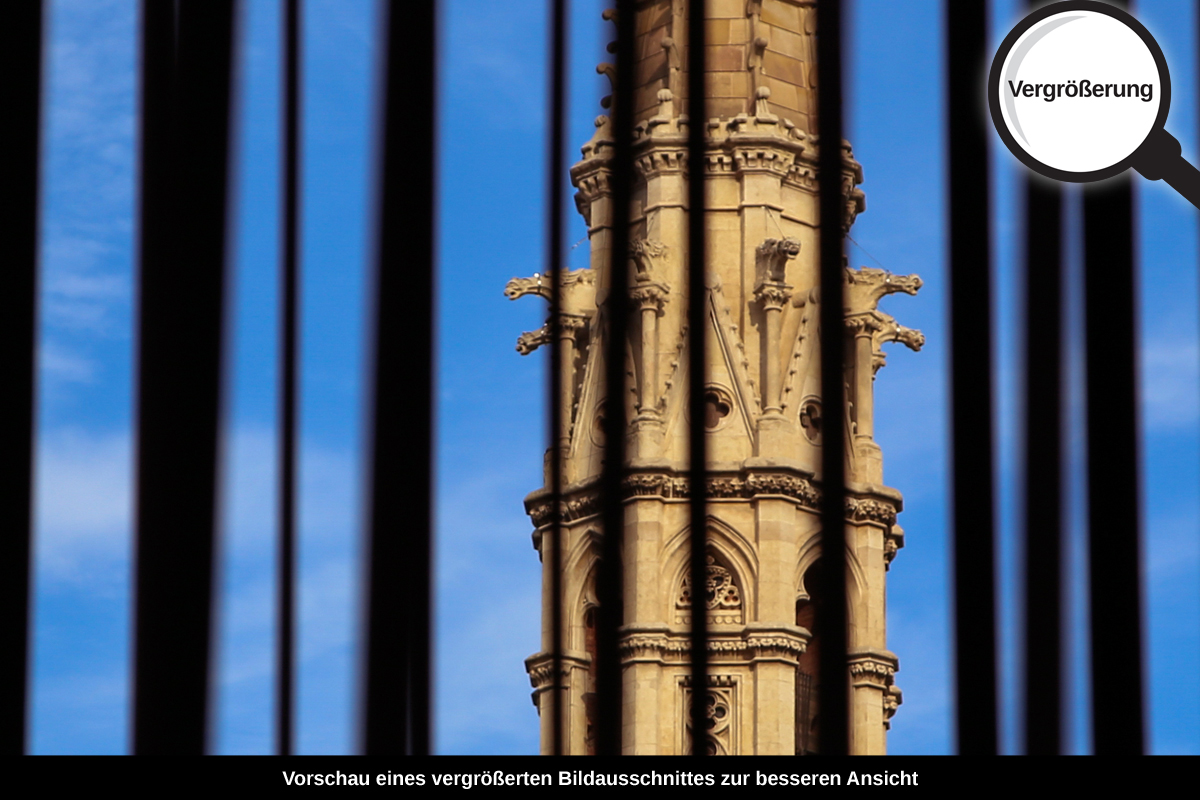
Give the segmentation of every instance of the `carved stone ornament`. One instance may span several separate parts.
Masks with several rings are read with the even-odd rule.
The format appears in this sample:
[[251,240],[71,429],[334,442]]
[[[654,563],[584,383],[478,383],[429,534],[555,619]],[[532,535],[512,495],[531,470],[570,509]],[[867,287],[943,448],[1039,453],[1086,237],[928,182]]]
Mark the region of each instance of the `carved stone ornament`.
[[881,661],[871,660],[863,660],[850,663],[850,673],[853,680],[864,681],[884,686],[889,685],[895,674],[895,669],[893,665]]
[[548,325],[543,325],[542,327],[534,331],[522,333],[517,339],[516,350],[522,355],[528,355],[543,345],[548,344],[551,340],[550,330]]
[[890,729],[890,721],[897,711],[903,700],[902,692],[895,684],[888,687],[883,696],[883,705],[885,717],[885,726]]
[[[595,271],[589,268],[569,271],[562,277],[560,291],[560,303],[563,314],[585,316],[595,312],[596,280]],[[512,301],[528,295],[534,295],[550,301],[552,293],[551,275],[536,273],[530,278],[512,278],[505,287],[504,295]]]
[[880,318],[880,323],[873,334],[872,365],[873,373],[886,364],[886,355],[881,348],[883,344],[889,342],[900,342],[914,352],[920,351],[925,343],[925,335],[919,330],[911,329],[901,325],[891,316],[880,312],[874,312],[876,316]]
[[801,249],[801,244],[798,240],[789,237],[782,239],[767,239],[756,248],[756,280],[758,284],[775,283],[785,282],[786,262],[796,257]]
[[[751,498],[762,495],[778,495],[794,499],[803,507],[819,511],[821,491],[807,478],[796,475],[772,473],[750,473],[745,475],[712,476],[705,481],[706,496],[712,498]],[[622,498],[645,497],[690,498],[689,478],[658,473],[637,473],[627,476],[622,483]],[[895,524],[897,509],[891,500],[849,497],[846,501],[846,519],[852,522],[874,522],[889,526]],[[563,501],[563,521],[568,522],[598,513],[599,497],[593,490]],[[551,501],[543,496],[526,500],[526,509],[535,525],[539,527],[549,523]]]
[[636,306],[642,309],[650,309],[661,310],[666,300],[669,290],[665,285],[653,283],[634,286],[630,292],[630,297]]
[[756,288],[754,295],[755,299],[768,308],[782,309],[787,304],[791,297],[791,287],[786,285],[763,284]]
[[646,239],[638,239],[630,242],[630,258],[634,269],[635,277],[638,282],[652,282],[662,274],[662,263],[667,256],[668,250],[667,246],[657,241]]
[[889,528],[885,535],[884,548],[885,570],[890,570],[890,565],[898,553],[898,550],[904,546],[905,533],[903,528],[898,524],[893,524]]
[[870,313],[846,317],[844,321],[845,329],[855,334],[873,334],[880,329],[882,324],[880,320],[874,315],[879,312],[872,312]]
[[[549,688],[553,682],[553,658],[550,653],[542,652],[529,657],[524,662],[531,685],[534,689],[535,701],[536,706],[536,695],[542,690]],[[560,676],[563,685],[567,686],[573,670],[587,670],[590,665],[590,658],[563,654],[561,663]]]
[[856,186],[862,183],[864,178],[862,166],[854,157],[850,143],[843,139],[842,144],[842,154],[843,165],[842,186],[844,199],[843,226],[843,233],[847,234],[855,221],[858,214],[866,210],[865,193]]
[[800,423],[806,437],[811,443],[819,446],[822,442],[822,413],[820,401],[814,397],[809,397],[801,402]]
[[890,526],[896,522],[896,509],[892,504],[872,499],[862,499],[848,498],[846,502],[847,518],[854,521],[865,521],[881,523]]
[[[528,355],[540,347],[550,343],[552,339],[551,324],[547,322],[537,330],[523,333],[517,338],[516,350],[522,355]],[[573,315],[562,315],[559,322],[561,335],[573,339],[577,337],[579,331],[586,327],[588,320],[584,317]]]
[[[700,740],[705,743],[705,755],[730,755],[733,751],[731,738],[733,714],[733,689],[711,687],[706,690],[705,718],[704,722],[706,730],[702,732]],[[693,752],[691,743],[695,738],[690,711],[693,688],[685,686],[683,690],[683,700],[681,704],[685,718],[684,723],[688,741],[688,752]]]
[[879,300],[888,295],[899,292],[915,295],[924,283],[918,275],[897,276],[887,270],[865,267],[856,269],[846,268],[846,279],[844,303],[848,314],[860,314],[876,310]]
[[[747,660],[762,658],[795,660],[806,650],[807,641],[799,636],[775,634],[733,638],[709,637],[705,650],[721,657],[742,658]],[[619,651],[623,660],[646,660],[681,663],[686,661],[691,650],[690,637],[637,633],[626,635],[619,644]]]
[[[719,624],[737,624],[742,622],[741,610],[742,604],[740,593],[729,570],[716,563],[714,556],[708,554],[706,571],[705,604],[710,621]],[[676,600],[676,608],[682,610],[692,608],[691,576],[685,573]],[[676,614],[676,622],[690,622],[690,615]]]

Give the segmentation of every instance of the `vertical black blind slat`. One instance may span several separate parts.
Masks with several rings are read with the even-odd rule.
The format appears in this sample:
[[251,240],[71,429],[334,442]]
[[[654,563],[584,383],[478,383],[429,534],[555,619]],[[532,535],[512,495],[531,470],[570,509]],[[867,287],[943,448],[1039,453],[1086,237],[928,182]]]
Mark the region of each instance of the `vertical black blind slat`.
[[995,754],[997,746],[993,465],[988,141],[982,113],[980,67],[986,56],[987,9],[984,0],[958,0],[946,4],[949,177],[949,275],[950,293],[954,588],[958,752],[962,754]]
[[691,721],[694,755],[706,755],[708,660],[708,632],[704,590],[707,580],[707,522],[706,505],[707,463],[705,417],[705,389],[707,376],[706,329],[706,275],[705,142],[708,120],[705,81],[706,34],[705,17],[706,0],[690,0],[688,11],[688,192],[688,313],[689,391],[690,579],[692,588],[691,629]]
[[[1083,196],[1087,438],[1089,594],[1091,647],[1093,744],[1096,755],[1136,754],[1144,751],[1144,713],[1143,709],[1140,487],[1138,374],[1137,365],[1136,281],[1132,178],[1127,173],[1104,183],[1085,186]],[[1115,0],[1114,4],[1128,10],[1126,0]]]
[[287,0],[283,7],[284,102],[282,126],[283,220],[281,279],[281,344],[278,514],[279,518],[277,564],[278,585],[277,620],[276,750],[281,756],[293,753],[293,706],[295,665],[294,652],[295,588],[297,437],[298,404],[299,270],[298,264],[300,199],[298,158],[299,142],[300,41],[301,3],[297,0]]
[[0,299],[0,375],[4,376],[5,388],[0,394],[0,605],[4,610],[0,622],[0,755],[19,755],[25,749],[33,479],[36,361],[40,111],[42,40],[42,4],[40,0],[7,7],[0,33],[0,74],[6,76],[0,87],[0,107],[5,111],[5,122],[0,128],[0,186],[5,187],[0,206],[0,237],[6,248],[5,288]]
[[436,2],[406,3],[394,0],[386,5],[386,64],[383,113],[382,158],[374,319],[375,328],[371,439],[365,686],[363,714],[363,748],[367,754],[427,754],[430,748],[431,510],[435,184]]
[[205,745],[223,328],[231,69],[235,13],[232,0],[183,0],[177,3],[145,2],[142,6],[142,128],[140,261],[135,672],[133,746],[136,753],[203,753]]
[[1025,181],[1026,226],[1025,283],[1026,289],[1025,398],[1025,751],[1032,755],[1054,755],[1061,751],[1062,555],[1062,297],[1062,187],[1031,175]]
[[1143,751],[1142,663],[1138,433],[1140,426],[1137,385],[1133,202],[1131,180],[1127,173],[1102,184],[1084,188],[1084,276],[1087,413],[1090,617],[1094,752],[1099,755],[1135,754]]
[[816,622],[821,642],[819,658],[819,752],[825,755],[845,755],[850,747],[846,570],[845,494],[845,324],[843,306],[844,263],[843,246],[844,229],[841,31],[841,4],[836,0],[818,0],[818,165],[820,200],[820,326],[822,402],[825,408],[822,453],[822,568],[819,575],[825,601]]
[[618,647],[623,610],[621,557],[625,523],[622,483],[625,475],[625,439],[627,432],[626,385],[629,283],[630,209],[633,175],[632,135],[634,110],[633,89],[636,3],[632,0],[617,0],[616,80],[612,110],[614,140],[611,171],[612,227],[608,276],[609,290],[604,311],[606,319],[605,387],[606,399],[604,410],[605,449],[601,485],[603,532],[597,574],[597,679],[596,754],[619,755],[621,751],[622,672]]
[[552,754],[564,754],[563,662],[564,642],[563,619],[562,522],[563,462],[568,441],[564,434],[564,417],[570,413],[569,399],[563,385],[564,370],[563,359],[562,281],[565,271],[563,217],[564,192],[562,171],[565,164],[566,82],[566,0],[552,0],[550,38],[550,57],[549,137],[547,177],[547,271],[551,278],[550,318],[551,350],[548,389],[549,402],[551,515],[547,551],[551,581],[551,640],[552,670],[550,710],[552,714]]

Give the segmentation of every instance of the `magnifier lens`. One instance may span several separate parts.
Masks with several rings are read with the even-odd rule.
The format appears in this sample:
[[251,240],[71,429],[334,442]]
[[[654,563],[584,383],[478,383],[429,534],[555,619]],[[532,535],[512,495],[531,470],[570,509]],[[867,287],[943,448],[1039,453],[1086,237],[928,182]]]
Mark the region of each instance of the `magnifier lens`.
[[1164,93],[1156,56],[1138,33],[1113,16],[1086,10],[1069,10],[1047,16],[1032,25],[1013,44],[1003,62],[1000,75],[999,104],[1003,122],[1018,147],[1042,165],[1066,173],[1093,173],[1114,167],[1129,158],[1155,129]]

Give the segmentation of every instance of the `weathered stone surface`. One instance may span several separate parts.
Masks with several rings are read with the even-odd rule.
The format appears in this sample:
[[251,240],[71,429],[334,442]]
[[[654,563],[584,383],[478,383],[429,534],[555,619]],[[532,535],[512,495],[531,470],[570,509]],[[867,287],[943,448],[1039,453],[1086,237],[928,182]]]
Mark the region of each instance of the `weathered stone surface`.
[[[710,118],[706,161],[709,245],[706,279],[708,369],[709,567],[703,612],[710,622],[710,748],[717,753],[784,754],[813,749],[798,719],[811,719],[812,605],[805,579],[820,554],[821,439],[820,353],[815,112],[815,12],[813,0],[712,0],[708,4]],[[688,624],[698,610],[687,575],[689,513],[686,314],[687,248],[685,17],[680,0],[652,0],[639,4],[638,124],[634,142],[636,165],[630,270],[628,365],[629,475],[625,482],[625,621],[619,650],[625,667],[623,745],[627,753],[682,753],[691,747],[687,710],[690,692]],[[603,351],[598,314],[609,298],[612,129],[605,115],[571,171],[578,208],[589,226],[591,266],[565,276],[561,331],[564,423],[556,444],[564,452],[563,573],[567,752],[588,753],[594,638],[589,630],[596,601],[593,581],[600,536],[598,486],[604,442]],[[893,680],[900,662],[886,649],[885,573],[904,541],[899,493],[883,485],[882,455],[873,437],[873,375],[884,364],[883,344],[897,341],[919,350],[925,338],[876,308],[881,297],[896,292],[915,294],[921,279],[865,268],[846,270],[846,350],[848,449],[846,522],[850,594],[850,662],[852,751],[883,754],[887,724],[902,698]],[[551,575],[543,565],[543,650],[526,661],[539,710],[551,701]],[[834,223],[847,230],[865,207],[862,168],[843,143],[844,217]],[[551,513],[547,487],[525,499],[539,551]],[[505,295],[548,297],[549,279],[538,277],[510,281]],[[522,336],[522,353],[549,342],[553,327]],[[541,720],[543,752],[551,750],[551,714]]]

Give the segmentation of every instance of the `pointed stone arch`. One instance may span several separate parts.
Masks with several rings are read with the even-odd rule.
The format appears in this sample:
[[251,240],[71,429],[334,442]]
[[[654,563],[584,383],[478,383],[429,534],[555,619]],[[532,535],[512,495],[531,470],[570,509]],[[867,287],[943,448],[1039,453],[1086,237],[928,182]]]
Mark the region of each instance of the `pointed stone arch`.
[[583,638],[584,615],[589,603],[595,606],[595,594],[594,583],[600,551],[600,532],[590,526],[576,537],[563,557],[564,591],[563,601],[565,646],[568,650],[580,652],[584,651]]
[[[806,595],[803,585],[804,578],[808,570],[821,556],[821,532],[817,531],[806,540],[800,549],[793,581],[797,600],[805,599]],[[847,587],[849,594],[847,609],[849,626],[855,625],[855,608],[863,590],[867,584],[865,575],[861,564],[848,545],[845,552],[847,567]]]
[[[736,589],[741,602],[741,624],[745,624],[753,615],[758,571],[757,556],[753,545],[740,531],[712,515],[706,517],[708,536],[708,549],[717,565],[730,573],[731,583]],[[677,532],[665,544],[660,583],[666,595],[662,598],[669,620],[675,621],[676,602],[685,577],[689,572],[691,528],[689,524]]]

